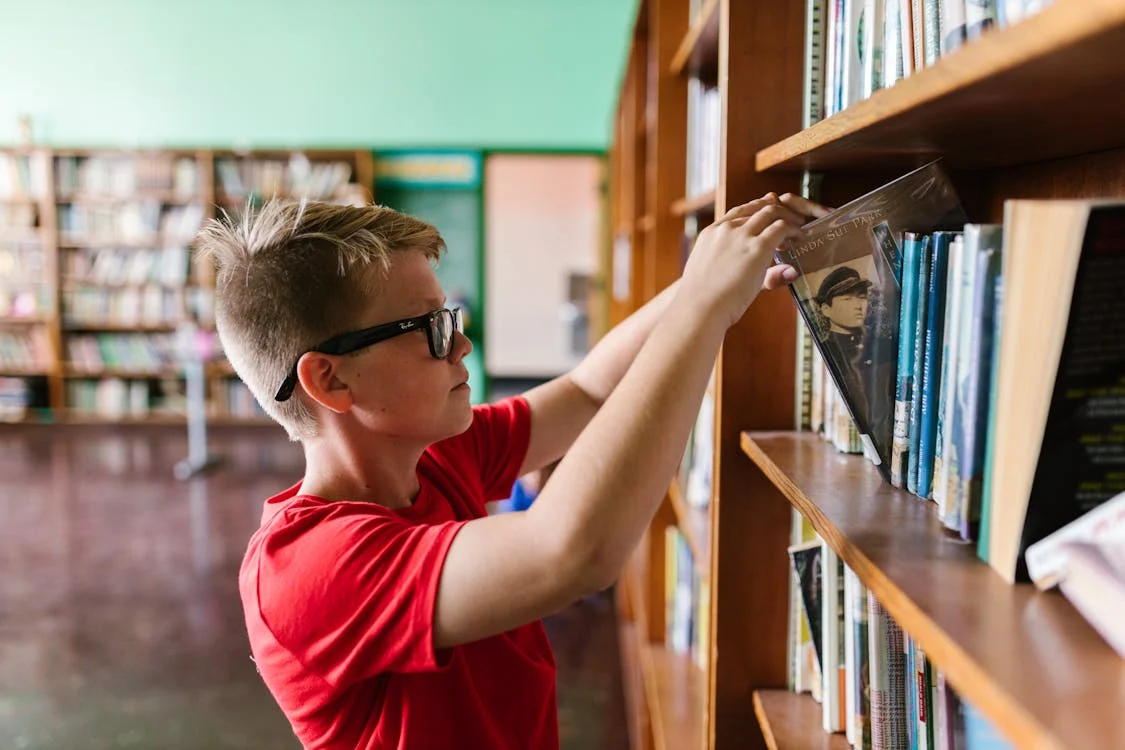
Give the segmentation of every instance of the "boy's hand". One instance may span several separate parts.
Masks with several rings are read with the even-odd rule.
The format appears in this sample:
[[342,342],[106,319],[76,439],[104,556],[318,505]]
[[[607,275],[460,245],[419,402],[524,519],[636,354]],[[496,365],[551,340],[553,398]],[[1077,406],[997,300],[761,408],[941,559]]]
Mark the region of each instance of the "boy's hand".
[[741,317],[763,287],[775,288],[796,277],[795,269],[785,266],[776,266],[768,276],[775,249],[788,238],[799,239],[804,235],[800,227],[811,217],[826,214],[828,209],[788,194],[781,198],[770,192],[763,197],[733,209],[701,232],[685,268],[680,293],[691,297],[693,302],[707,306],[729,326]]

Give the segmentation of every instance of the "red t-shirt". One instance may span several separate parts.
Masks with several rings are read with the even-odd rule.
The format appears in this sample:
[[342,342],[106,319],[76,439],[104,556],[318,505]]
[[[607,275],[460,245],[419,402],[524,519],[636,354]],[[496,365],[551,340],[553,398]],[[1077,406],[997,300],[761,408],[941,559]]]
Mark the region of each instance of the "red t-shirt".
[[330,501],[298,493],[299,485],[267,500],[261,526],[250,541],[239,582],[253,657],[263,678],[306,748],[330,749],[437,748],[558,748],[554,659],[542,623],[535,622],[500,635],[436,652],[433,646],[433,618],[438,582],[449,546],[464,522],[485,515],[485,502],[507,497],[527,451],[531,417],[525,400],[518,398],[476,409],[469,431],[433,446],[422,455],[418,468],[421,490],[412,507],[394,511],[369,502]]

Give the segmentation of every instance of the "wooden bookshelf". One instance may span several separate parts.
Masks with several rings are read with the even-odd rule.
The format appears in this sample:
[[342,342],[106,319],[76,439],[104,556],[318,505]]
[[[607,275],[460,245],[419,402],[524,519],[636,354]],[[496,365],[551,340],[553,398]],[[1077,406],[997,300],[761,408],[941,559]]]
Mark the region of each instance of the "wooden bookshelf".
[[681,216],[706,212],[714,213],[715,199],[715,191],[710,191],[697,195],[684,197],[674,202],[671,207],[672,215]]
[[683,494],[677,482],[673,481],[669,490],[669,501],[675,513],[677,525],[685,536],[701,576],[709,577],[711,569],[711,521],[709,508],[691,506],[683,498]]
[[670,68],[673,75],[695,75],[707,82],[713,84],[717,75],[719,51],[720,1],[716,0],[706,0],[703,4],[676,51]]
[[843,734],[829,734],[822,730],[822,707],[809,694],[798,694],[783,690],[758,690],[753,693],[753,706],[768,748],[774,750],[847,750],[851,747]]
[[[49,367],[11,368],[3,375],[48,378],[48,399],[31,407],[64,422],[184,423],[184,417],[154,409],[150,415],[119,418],[69,407],[66,381],[118,379],[139,380],[179,377],[178,368],[146,369],[118,365],[78,370],[68,363],[68,342],[72,336],[173,335],[181,323],[190,322],[203,330],[213,330],[213,322],[192,306],[192,297],[205,301],[213,291],[214,270],[197,266],[186,250],[197,224],[175,221],[194,209],[201,221],[214,216],[216,203],[223,200],[217,159],[252,166],[261,160],[286,165],[299,154],[315,167],[324,163],[345,163],[348,173],[343,183],[324,179],[316,185],[342,200],[370,200],[374,171],[371,151],[348,149],[237,151],[198,149],[138,150],[37,147],[33,149],[0,149],[0,159],[33,155],[41,161],[35,169],[37,195],[8,195],[0,198],[0,206],[29,206],[36,212],[34,228],[0,228],[0,243],[35,244],[43,248],[46,286],[51,290],[52,308],[29,319],[6,317],[0,319],[0,332],[39,327],[46,329],[51,347]],[[159,253],[170,244],[183,246],[188,270],[186,279],[169,281],[152,277],[146,283],[93,276],[89,270],[97,253]],[[118,214],[154,204],[161,207],[157,225],[126,233],[122,227],[130,224]],[[162,294],[160,316],[139,316],[140,296],[157,289]],[[77,311],[70,308],[81,295],[100,295],[107,301],[103,309]],[[229,368],[208,368],[209,392],[214,397],[216,386],[236,376]],[[134,295],[138,310],[126,314],[116,310],[117,295]],[[269,423],[261,417],[224,416],[219,419],[231,424]],[[85,254],[86,278],[72,273]],[[226,414],[226,404],[210,403],[209,412]],[[241,200],[261,198],[251,186]],[[130,323],[143,317],[160,322]]]
[[975,555],[975,548],[944,532],[931,503],[886,484],[862,457],[841,455],[816,435],[796,433],[744,433],[743,450],[857,575],[899,624],[918,641],[964,699],[981,709],[1018,747],[1125,747],[1125,730],[1115,709],[1125,706],[1125,664],[1058,592],[1042,593],[1028,585],[1010,586]]
[[941,59],[934,65],[801,132],[797,132],[757,152],[757,170],[828,170],[911,167],[928,158],[940,156],[953,168],[980,169],[1043,161],[1120,147],[1125,121],[1125,107],[1120,106],[1120,86],[1125,74],[1125,6],[1115,0],[1071,0],[1054,4],[1014,26],[990,33]]
[[[1010,27],[988,32],[918,73],[816,125],[802,130],[805,0],[764,3],[708,1],[697,19],[687,17],[687,0],[641,0],[618,105],[611,162],[610,221],[629,256],[627,280],[606,274],[612,288],[629,292],[614,302],[612,320],[621,320],[677,275],[684,255],[684,217],[724,211],[768,192],[798,192],[802,169],[815,171],[825,205],[840,205],[934,157],[945,160],[971,221],[999,222],[1008,198],[1125,197],[1125,112],[1119,94],[1125,83],[1125,6],[1116,0],[1062,0]],[[707,569],[711,600],[704,722],[707,748],[843,747],[844,738],[824,734],[818,708],[808,697],[775,692],[787,683],[788,557],[792,506],[808,519],[946,674],[950,684],[1018,747],[1125,747],[1116,709],[1125,704],[1125,667],[1062,597],[1004,583],[966,547],[944,535],[927,504],[886,486],[870,463],[838,455],[818,438],[772,431],[794,429],[796,320],[791,296],[783,291],[763,294],[727,335],[716,369],[713,495],[704,523],[673,486],[631,568],[633,600],[621,613],[628,623],[662,618],[639,642],[661,645],[663,618],[663,525],[676,522]],[[709,75],[710,58],[721,102],[720,164],[715,195],[685,197],[686,78]],[[652,728],[666,722],[664,703],[635,700]],[[633,747],[652,747],[653,737],[641,735]]]

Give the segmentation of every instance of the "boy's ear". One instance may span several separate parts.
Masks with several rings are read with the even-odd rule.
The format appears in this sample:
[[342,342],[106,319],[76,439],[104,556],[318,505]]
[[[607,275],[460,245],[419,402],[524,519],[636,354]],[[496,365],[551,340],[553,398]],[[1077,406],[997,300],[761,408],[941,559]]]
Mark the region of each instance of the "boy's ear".
[[317,352],[305,352],[298,361],[297,369],[298,379],[306,394],[323,407],[337,413],[343,413],[349,409],[354,400],[350,388],[336,377],[337,358]]

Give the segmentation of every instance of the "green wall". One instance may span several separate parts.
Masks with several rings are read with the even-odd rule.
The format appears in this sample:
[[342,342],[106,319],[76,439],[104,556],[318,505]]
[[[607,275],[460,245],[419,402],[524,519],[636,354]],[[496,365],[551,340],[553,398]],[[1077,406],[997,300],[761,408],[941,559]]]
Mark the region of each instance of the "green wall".
[[612,114],[637,0],[180,0],[40,0],[8,3],[0,29],[0,145],[16,141],[18,115],[32,115],[36,140],[49,144],[90,146],[379,147],[605,148],[609,141]]

